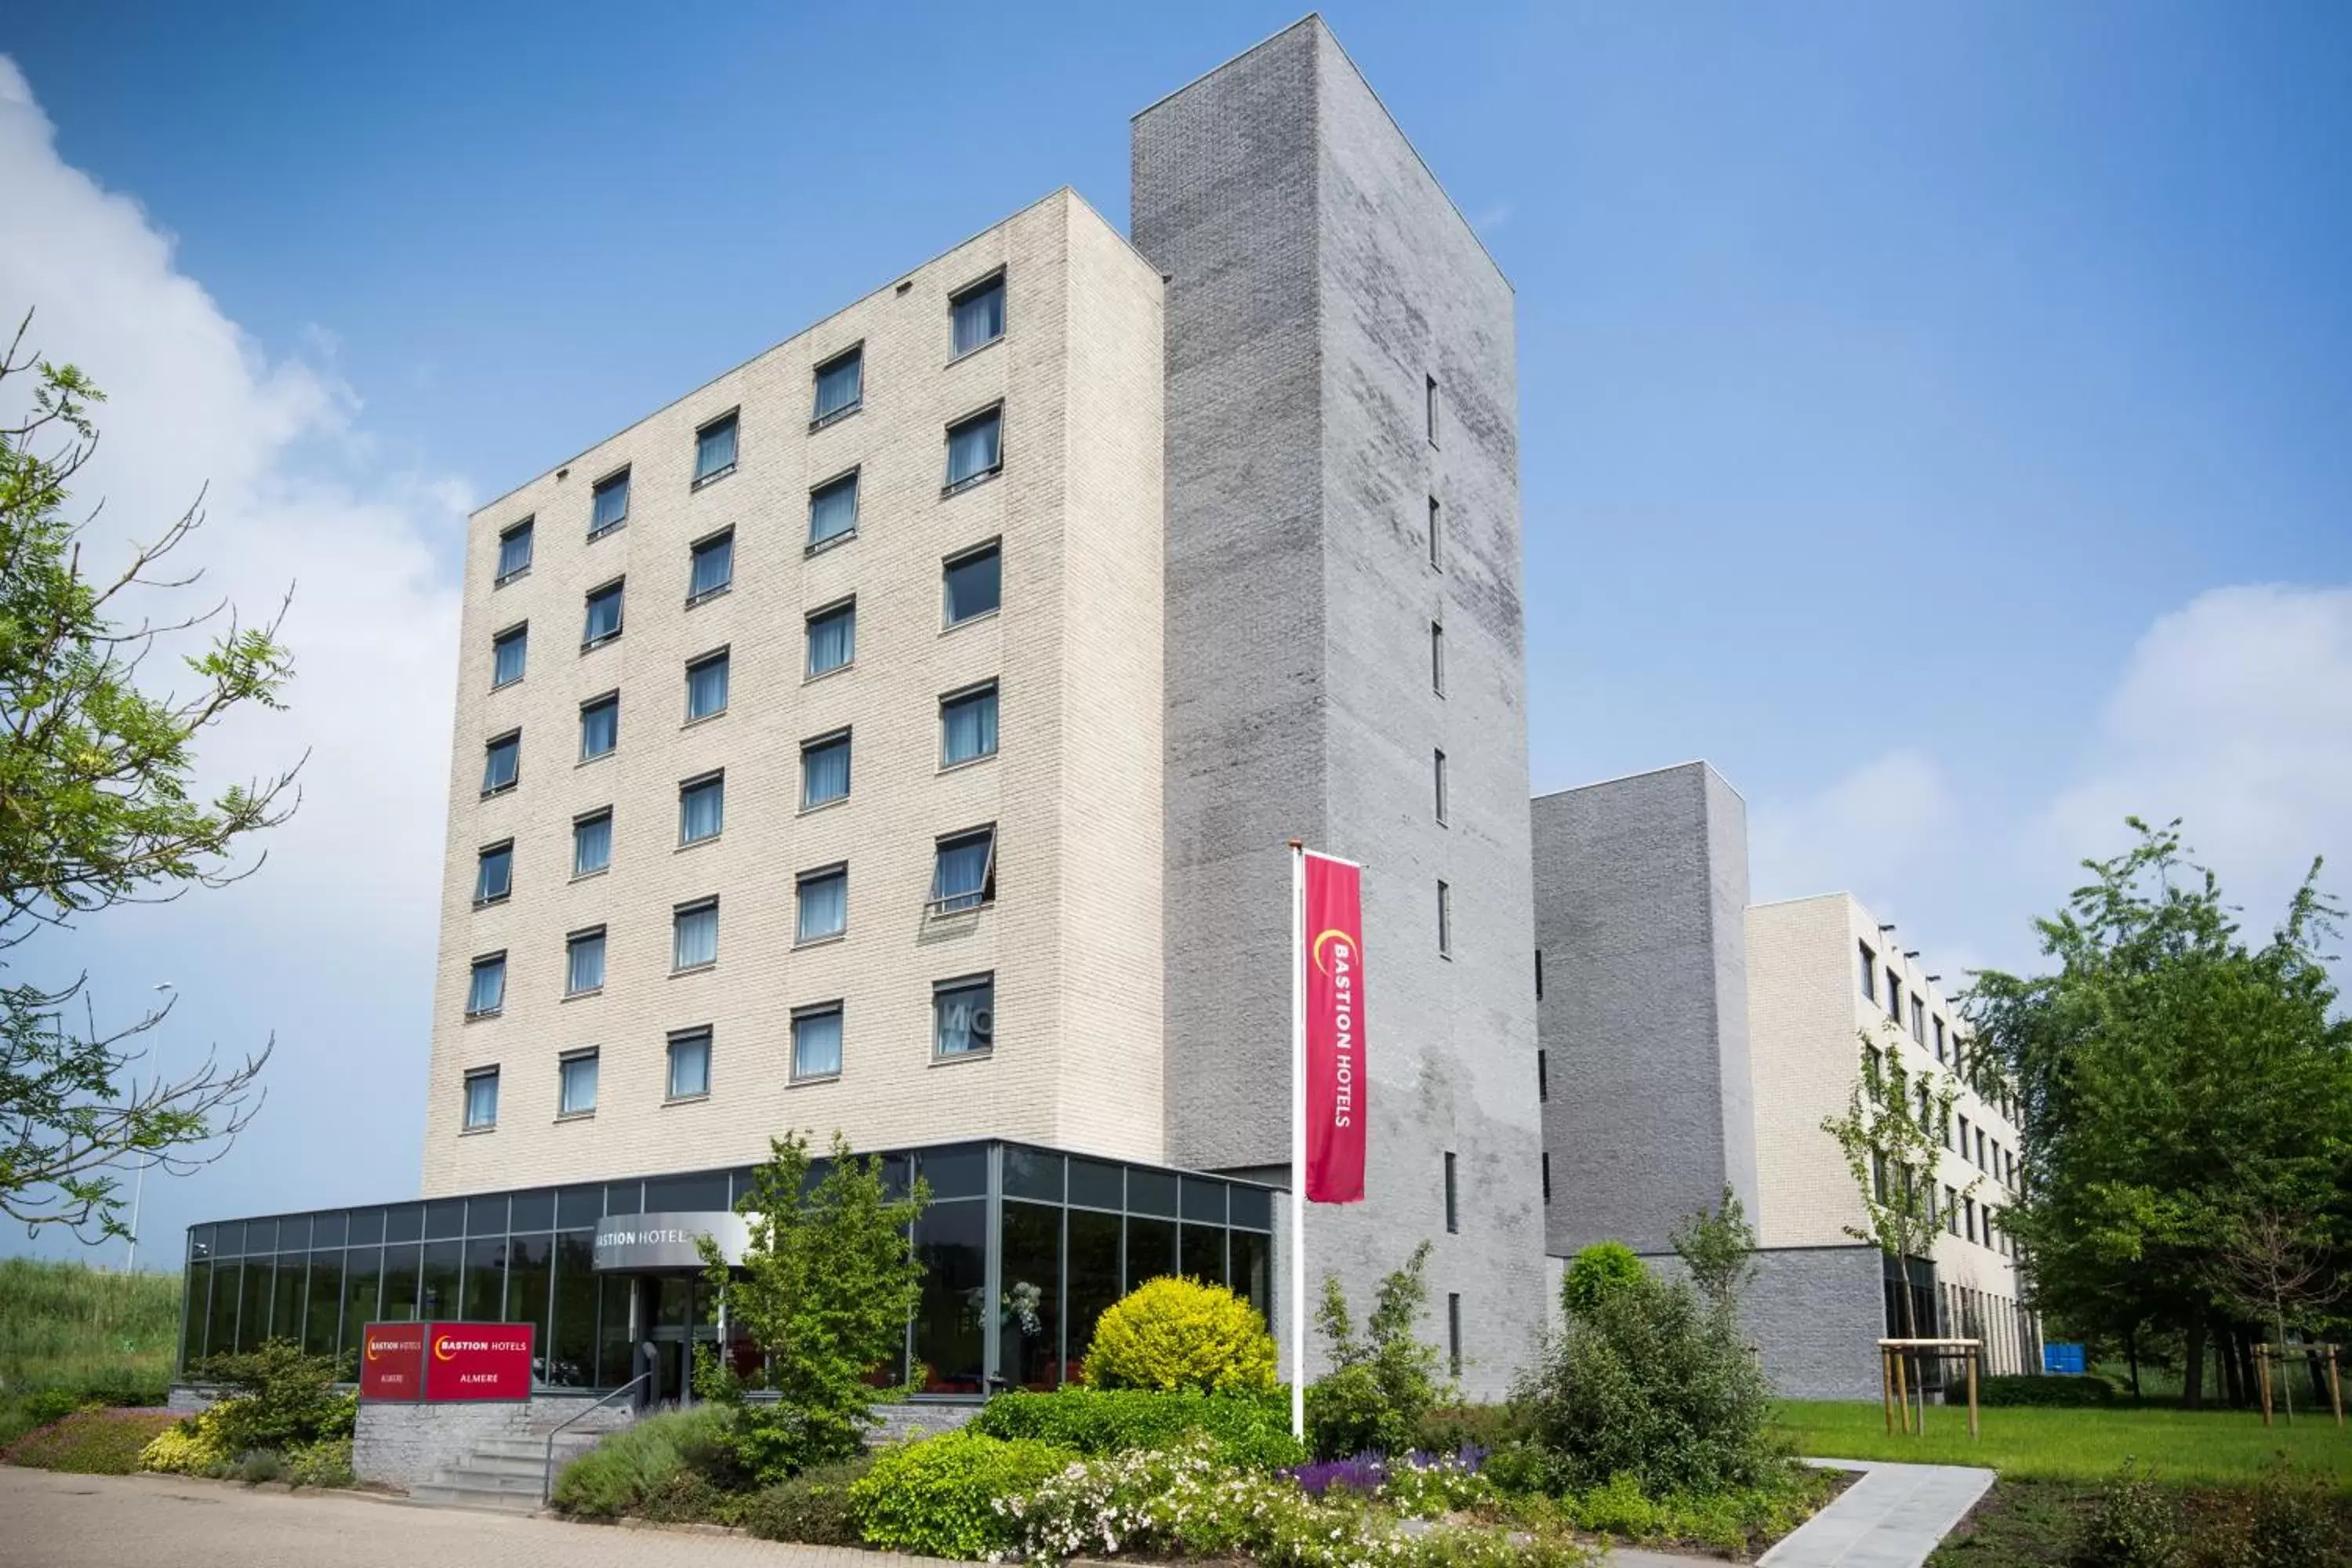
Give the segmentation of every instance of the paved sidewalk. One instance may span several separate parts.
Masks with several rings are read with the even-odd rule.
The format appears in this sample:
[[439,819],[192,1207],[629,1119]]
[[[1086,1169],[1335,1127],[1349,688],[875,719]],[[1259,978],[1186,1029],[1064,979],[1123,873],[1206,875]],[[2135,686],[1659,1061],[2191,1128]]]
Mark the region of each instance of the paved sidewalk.
[[1995,1481],[1991,1469],[1963,1467],[1814,1460],[1809,1463],[1864,1472],[1825,1510],[1761,1555],[1758,1568],[1917,1568]]
[[921,1568],[936,1560],[761,1542],[741,1537],[591,1526],[555,1520],[419,1506],[345,1493],[281,1492],[159,1476],[89,1477],[0,1466],[0,1565],[9,1568],[117,1568],[130,1563],[187,1568]]

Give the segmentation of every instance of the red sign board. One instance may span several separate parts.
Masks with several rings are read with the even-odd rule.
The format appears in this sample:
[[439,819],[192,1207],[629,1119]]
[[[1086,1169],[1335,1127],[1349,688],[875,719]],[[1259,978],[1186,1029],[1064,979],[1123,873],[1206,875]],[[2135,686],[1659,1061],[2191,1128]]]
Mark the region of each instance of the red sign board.
[[366,1324],[362,1342],[359,1378],[361,1397],[369,1400],[416,1401],[423,1396],[423,1363],[426,1325],[412,1322],[386,1322]]
[[530,1398],[535,1331],[531,1324],[391,1322],[368,1324],[362,1336],[359,1389],[363,1399],[412,1401],[524,1400]]
[[1304,929],[1301,933],[1306,987],[1306,1199],[1315,1202],[1342,1205],[1363,1200],[1367,1117],[1360,868],[1357,865],[1308,852],[1304,857]]
[[527,1400],[530,1394],[534,1327],[528,1323],[436,1323],[428,1326],[425,1363],[425,1398],[429,1401],[488,1400]]

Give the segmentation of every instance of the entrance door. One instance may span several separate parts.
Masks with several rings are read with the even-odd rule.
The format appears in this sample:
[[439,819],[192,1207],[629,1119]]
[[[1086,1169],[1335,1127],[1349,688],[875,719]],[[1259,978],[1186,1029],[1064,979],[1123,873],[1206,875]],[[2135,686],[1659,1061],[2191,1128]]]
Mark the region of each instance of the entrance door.
[[642,1278],[640,1320],[647,1325],[646,1336],[656,1346],[655,1401],[664,1404],[690,1404],[694,1348],[698,1344],[716,1346],[718,1336],[713,1292],[698,1275],[674,1274]]

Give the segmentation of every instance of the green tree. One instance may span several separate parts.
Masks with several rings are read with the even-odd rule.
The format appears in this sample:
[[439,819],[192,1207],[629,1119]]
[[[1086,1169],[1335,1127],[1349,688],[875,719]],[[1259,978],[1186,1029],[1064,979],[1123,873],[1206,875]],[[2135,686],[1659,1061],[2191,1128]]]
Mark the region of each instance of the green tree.
[[1591,1315],[1603,1296],[1648,1278],[1648,1270],[1638,1256],[1624,1242],[1611,1240],[1589,1244],[1578,1252],[1564,1273],[1561,1289],[1561,1302],[1564,1316],[1572,1321]]
[[2255,1317],[2242,1281],[2246,1237],[2268,1216],[2296,1215],[2294,1247],[2341,1273],[2352,1217],[2352,1022],[2335,1015],[2336,994],[2322,949],[2341,912],[2319,890],[2317,860],[2289,901],[2283,922],[2259,945],[2246,939],[2211,870],[2191,863],[2177,821],[2159,829],[2129,818],[2138,841],[2121,857],[2084,863],[2092,878],[2036,928],[2052,971],[2035,975],[1978,973],[1968,1004],[1982,1068],[2017,1086],[2030,1178],[2003,1223],[2024,1246],[2036,1305],[2068,1326],[2131,1333],[2144,1324],[2181,1334],[2187,1349],[2185,1401],[2201,1403],[2207,1343],[2218,1333],[2233,1383]]
[[[1931,1258],[1944,1221],[1937,1201],[1942,1128],[1948,1123],[1960,1085],[1950,1075],[1913,1075],[1904,1064],[1899,1030],[1883,1022],[1884,1043],[1862,1034],[1862,1069],[1843,1116],[1824,1120],[1822,1127],[1841,1147],[1864,1207],[1864,1224],[1843,1226],[1844,1233],[1895,1260],[1906,1285],[1899,1292],[1905,1338],[1921,1337],[1908,1268],[1911,1259]],[[1972,1177],[1957,1196],[1972,1196],[1982,1179]]]
[[1734,1315],[1756,1272],[1757,1238],[1736,1192],[1727,1184],[1716,1208],[1696,1210],[1676,1223],[1668,1237],[1695,1288],[1719,1312]]
[[1416,1424],[1451,1390],[1441,1379],[1439,1348],[1420,1339],[1415,1331],[1427,1303],[1426,1265],[1433,1247],[1424,1238],[1400,1268],[1384,1276],[1376,1289],[1373,1307],[1360,1334],[1338,1277],[1327,1275],[1315,1324],[1326,1345],[1332,1369],[1309,1385],[1307,1397],[1308,1440],[1319,1456],[1333,1458],[1367,1451],[1400,1455],[1411,1449]]
[[754,1172],[753,1190],[738,1205],[751,1233],[741,1262],[731,1268],[709,1237],[700,1243],[709,1282],[727,1313],[762,1353],[762,1366],[748,1385],[777,1391],[775,1404],[744,1404],[735,1373],[706,1354],[697,1373],[704,1395],[737,1404],[739,1458],[764,1483],[784,1479],[810,1466],[855,1454],[862,1446],[878,1400],[906,1396],[910,1387],[877,1385],[868,1376],[900,1352],[924,1272],[912,1247],[912,1226],[929,1201],[928,1184],[918,1175],[903,1196],[893,1196],[880,1156],[858,1159],[837,1131],[822,1176],[814,1176],[807,1136],[795,1132],[772,1141],[771,1159]]
[[[202,795],[193,782],[198,735],[239,709],[276,709],[292,668],[275,621],[249,626],[224,605],[161,626],[132,610],[194,585],[201,574],[164,564],[203,522],[194,507],[112,570],[92,574],[81,524],[67,514],[70,482],[92,454],[98,437],[90,411],[103,395],[79,369],[29,355],[24,346],[29,314],[0,361],[0,404],[24,409],[14,424],[0,425],[0,952],[10,977],[0,987],[0,1212],[33,1230],[60,1225],[89,1239],[125,1235],[119,1181],[124,1169],[160,1168],[176,1174],[218,1157],[261,1104],[257,1079],[268,1047],[232,1067],[210,1057],[185,1077],[139,1079],[140,1039],[163,1024],[170,1007],[146,1010],[124,1026],[102,1031],[82,981],[50,986],[24,978],[15,949],[121,902],[160,902],[248,876],[260,861],[241,859],[246,839],[285,820],[295,805],[294,771]],[[168,640],[226,615],[226,626],[180,665],[185,689],[157,695],[143,683],[146,659]]]

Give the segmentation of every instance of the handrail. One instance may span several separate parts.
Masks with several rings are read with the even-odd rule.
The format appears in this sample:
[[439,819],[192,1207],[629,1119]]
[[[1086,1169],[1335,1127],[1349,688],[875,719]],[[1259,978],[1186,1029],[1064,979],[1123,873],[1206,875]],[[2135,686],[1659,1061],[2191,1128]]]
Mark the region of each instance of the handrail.
[[553,1460],[556,1438],[568,1427],[618,1397],[632,1391],[639,1384],[646,1381],[654,1374],[649,1371],[638,1374],[627,1383],[610,1392],[551,1429],[548,1435],[542,1484],[541,1507],[545,1507],[551,1498]]

